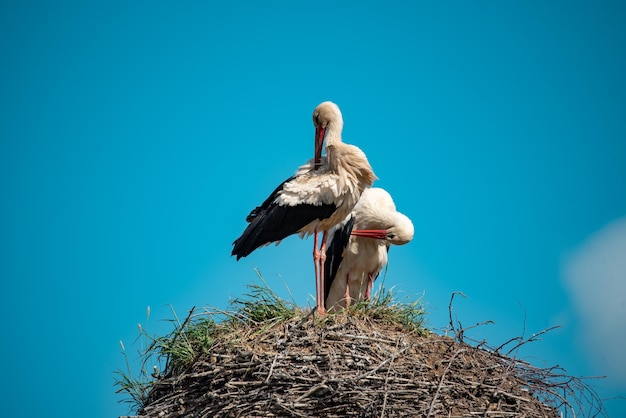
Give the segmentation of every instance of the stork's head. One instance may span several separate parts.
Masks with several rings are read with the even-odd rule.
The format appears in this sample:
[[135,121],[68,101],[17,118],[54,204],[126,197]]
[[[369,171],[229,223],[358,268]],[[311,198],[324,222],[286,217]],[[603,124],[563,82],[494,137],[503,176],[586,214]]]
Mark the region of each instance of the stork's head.
[[398,245],[403,245],[411,241],[414,235],[414,227],[410,219],[402,213],[394,212],[392,225],[386,229],[353,230],[350,235],[384,240],[391,244]]
[[395,218],[395,222],[393,226],[387,230],[386,234],[388,243],[389,242],[396,245],[403,245],[411,241],[414,235],[414,227],[410,219],[402,213],[396,212],[394,216]]
[[335,103],[328,101],[318,104],[313,113],[313,123],[315,127],[315,151],[314,155],[316,168],[320,165],[323,145],[327,133],[332,132],[340,135],[343,125],[343,121],[341,112],[339,108]]

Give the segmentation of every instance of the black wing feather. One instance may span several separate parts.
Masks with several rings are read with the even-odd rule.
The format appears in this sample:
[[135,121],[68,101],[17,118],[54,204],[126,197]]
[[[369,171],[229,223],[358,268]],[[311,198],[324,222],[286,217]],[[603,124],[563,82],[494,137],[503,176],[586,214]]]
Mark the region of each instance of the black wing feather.
[[352,215],[342,227],[335,230],[330,244],[326,252],[327,257],[324,266],[324,270],[325,286],[323,300],[325,301],[338,270],[343,258],[343,253],[347,246],[349,241],[354,224],[355,219]]
[[252,210],[246,218],[246,222],[251,222],[255,218],[261,213],[266,210],[268,210],[270,206],[273,202],[286,183],[296,178],[295,175],[283,181],[280,185],[278,185],[275,189],[270,195],[263,203]]
[[305,204],[290,206],[282,206],[273,201],[286,182],[290,181],[293,177],[280,184],[262,204],[251,211],[247,218],[249,224],[240,237],[234,241],[232,255],[237,255],[237,260],[248,255],[261,246],[281,240],[297,232],[312,221],[325,219],[331,216],[336,210],[336,206],[332,204],[323,204],[319,205]]

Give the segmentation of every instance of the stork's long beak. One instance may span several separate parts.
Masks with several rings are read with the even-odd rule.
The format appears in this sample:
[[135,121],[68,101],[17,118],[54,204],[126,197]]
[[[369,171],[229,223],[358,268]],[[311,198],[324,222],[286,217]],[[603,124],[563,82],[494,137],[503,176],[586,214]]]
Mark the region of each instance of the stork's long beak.
[[369,238],[382,239],[387,239],[387,231],[385,230],[353,230],[350,235]]
[[317,168],[321,165],[321,161],[322,151],[324,141],[325,133],[325,128],[320,127],[316,127],[315,132],[315,152],[314,156],[315,168]]

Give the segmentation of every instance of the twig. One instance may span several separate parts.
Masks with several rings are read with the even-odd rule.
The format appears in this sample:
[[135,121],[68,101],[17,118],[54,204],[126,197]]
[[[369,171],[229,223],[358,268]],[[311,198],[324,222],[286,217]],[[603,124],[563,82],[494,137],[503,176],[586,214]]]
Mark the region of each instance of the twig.
[[337,336],[341,338],[347,338],[367,341],[372,342],[378,342],[387,344],[391,344],[395,341],[378,338],[358,335],[351,334],[335,333],[334,333],[332,334],[327,335],[327,338],[333,336],[333,335]]
[[274,367],[278,358],[278,354],[279,356],[278,352],[274,357],[274,359],[270,367],[270,369],[264,383],[268,383],[274,369]]
[[322,383],[315,386],[302,395],[293,402],[295,404],[308,397],[312,394],[321,389],[328,389],[327,385],[323,383]]
[[[195,309],[194,305],[189,311],[187,316],[183,322],[180,326],[178,332],[175,333],[173,339],[172,337],[171,346],[174,346],[174,344],[179,336],[182,334],[185,327],[189,322]],[[166,373],[169,371],[169,367],[171,359],[171,356],[168,356],[164,372]]]
[[446,368],[443,372],[441,377],[436,391],[431,402],[427,417],[428,418],[432,415],[433,409],[443,384],[444,379],[446,374],[450,368],[454,360],[458,355],[467,350],[463,349],[458,349],[453,355],[450,359]]
[[550,327],[532,335],[527,339],[519,343],[511,349],[506,353],[507,357],[513,351],[514,351],[521,346],[529,342],[535,341],[539,337],[544,334],[552,330],[557,329],[561,327],[560,325],[556,325],[551,327]]
[[[389,366],[386,375],[384,385],[384,395],[380,418],[384,418],[387,402],[389,392],[388,389],[388,384],[392,363],[393,365],[393,359],[389,364]],[[398,347],[400,342],[400,338],[396,342],[396,350]]]
[[386,359],[373,369],[365,373],[360,375],[355,378],[355,381],[358,381],[375,373],[382,367],[388,363],[393,361],[396,358],[405,352],[409,347],[409,345],[401,350],[397,353]]
[[449,304],[449,318],[450,330],[455,334],[455,338],[459,339],[459,342],[462,342],[463,338],[461,329],[460,334],[456,332],[456,329],[453,320],[452,315],[453,307],[452,309],[453,301],[453,300],[456,295],[459,295],[466,299],[466,295],[462,292],[460,291],[456,291],[452,293],[451,298]]
[[305,322],[313,315],[317,308],[313,308],[307,315],[303,316],[303,317],[293,329],[297,329],[302,327]]

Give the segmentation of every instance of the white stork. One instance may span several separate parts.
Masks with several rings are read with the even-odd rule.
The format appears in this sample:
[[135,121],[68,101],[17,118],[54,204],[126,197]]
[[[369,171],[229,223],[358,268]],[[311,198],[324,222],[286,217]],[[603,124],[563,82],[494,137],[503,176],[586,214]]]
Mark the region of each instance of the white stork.
[[413,238],[414,228],[410,218],[397,211],[395,205],[389,193],[382,188],[370,188],[363,192],[359,201],[350,215],[330,231],[328,254],[324,267],[326,276],[325,305],[328,310],[338,310],[350,305],[352,300],[358,301],[369,300],[372,284],[388,261],[388,251],[391,244],[400,245],[406,244]]
[[[248,255],[261,246],[274,242],[278,243],[287,236],[297,233],[302,237],[314,234],[314,248],[313,252],[316,281],[316,303],[319,314],[325,313],[323,292],[325,288],[323,267],[326,256],[326,246],[328,231],[350,214],[364,190],[372,185],[376,177],[365,155],[358,147],[343,143],[341,136],[343,125],[342,115],[337,105],[331,102],[323,102],[314,109],[313,120],[315,128],[315,157],[304,165],[291,177],[279,185],[261,205],[252,210],[246,219],[249,224],[240,237],[234,241],[232,254],[239,259]],[[321,244],[318,249],[318,232],[323,232]],[[322,149],[326,142],[326,153],[322,158]]]

